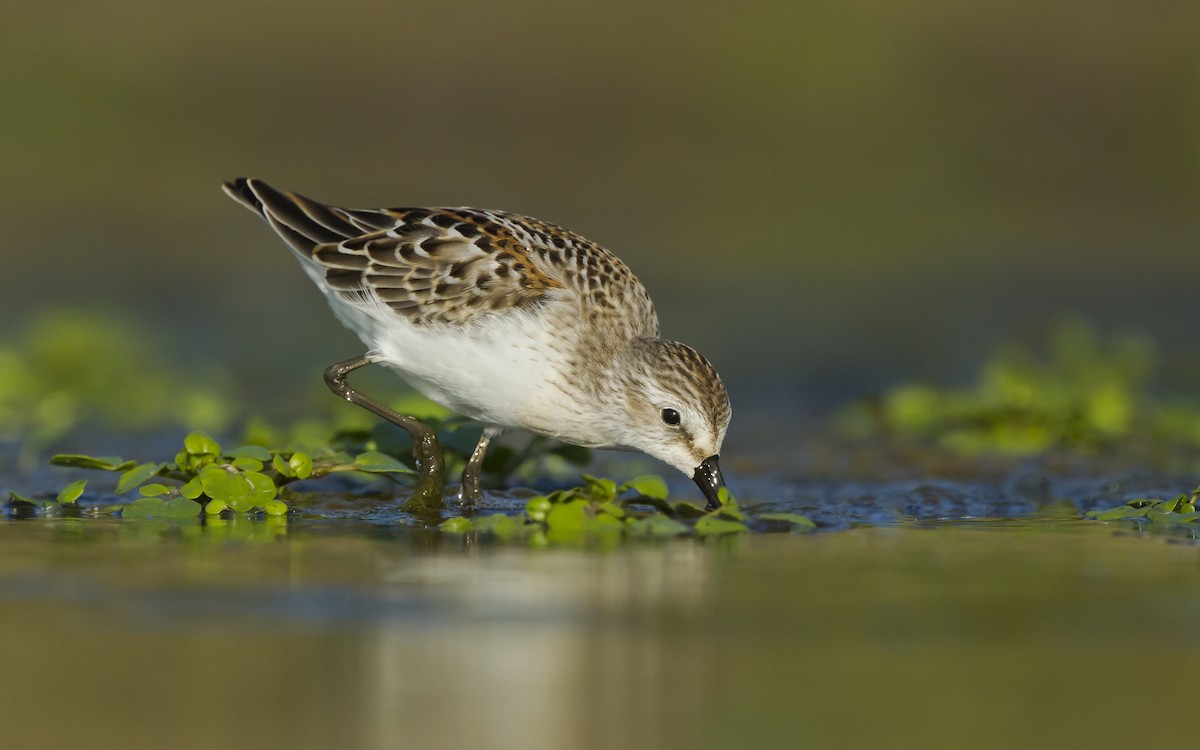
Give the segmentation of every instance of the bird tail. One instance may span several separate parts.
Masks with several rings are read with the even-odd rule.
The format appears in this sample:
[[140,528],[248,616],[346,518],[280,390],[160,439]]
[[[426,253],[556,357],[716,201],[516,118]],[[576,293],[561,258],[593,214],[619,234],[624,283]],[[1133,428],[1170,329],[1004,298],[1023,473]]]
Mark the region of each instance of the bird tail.
[[294,193],[276,190],[260,180],[240,178],[223,184],[224,192],[240,204],[263,217],[272,228],[303,258],[311,260],[313,248],[321,244],[338,242],[363,234],[363,227],[352,223],[345,212]]

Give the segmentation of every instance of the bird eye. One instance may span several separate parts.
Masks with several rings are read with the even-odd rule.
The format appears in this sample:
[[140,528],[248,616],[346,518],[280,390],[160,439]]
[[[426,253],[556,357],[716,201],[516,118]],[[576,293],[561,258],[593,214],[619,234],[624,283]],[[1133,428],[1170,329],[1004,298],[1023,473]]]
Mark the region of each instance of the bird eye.
[[661,411],[661,417],[664,423],[670,426],[675,426],[679,425],[681,420],[680,415],[676,409],[666,408]]

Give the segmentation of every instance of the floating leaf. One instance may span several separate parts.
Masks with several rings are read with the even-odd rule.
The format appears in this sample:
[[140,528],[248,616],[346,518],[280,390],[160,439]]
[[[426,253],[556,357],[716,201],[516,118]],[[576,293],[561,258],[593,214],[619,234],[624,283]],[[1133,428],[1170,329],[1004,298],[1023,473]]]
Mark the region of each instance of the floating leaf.
[[50,461],[53,465],[112,471],[125,471],[136,465],[135,461],[113,456],[94,457],[80,454],[59,454],[51,457]]
[[604,513],[593,516],[586,516],[583,527],[586,531],[594,533],[611,534],[619,534],[624,530],[625,526],[623,521],[611,515]]
[[503,514],[494,514],[475,518],[469,522],[471,531],[490,532],[501,538],[510,538],[522,530],[523,524],[520,520]]
[[556,490],[546,497],[552,504],[562,503],[575,499],[581,499],[581,492],[582,488],[574,488],[565,490]]
[[288,507],[286,503],[277,499],[274,499],[267,502],[263,507],[266,514],[270,516],[285,516],[288,511]]
[[1102,511],[1093,516],[1096,520],[1105,521],[1145,517],[1152,506],[1147,506],[1135,507],[1131,505],[1124,505],[1104,511]]
[[748,531],[748,528],[742,523],[709,515],[696,522],[695,529],[696,533],[702,535],[717,535],[729,533],[739,533]]
[[759,520],[786,522],[792,524],[794,529],[803,529],[808,530],[816,528],[816,524],[806,517],[802,515],[793,513],[770,513],[759,516]]
[[673,514],[681,518],[688,519],[694,519],[701,518],[709,513],[705,509],[690,502],[680,501],[671,505]]
[[179,490],[181,496],[188,499],[194,500],[200,497],[203,493],[203,486],[199,477],[194,477]]
[[262,470],[264,466],[263,462],[256,459],[246,458],[232,460],[231,465],[236,468],[245,471],[251,471],[258,472]]
[[727,487],[723,486],[717,489],[718,501],[723,507],[730,507],[737,508],[739,507],[736,499]]
[[394,457],[380,452],[369,451],[358,455],[353,462],[355,469],[371,473],[406,473],[410,474],[415,473]]
[[451,517],[442,522],[439,527],[443,532],[459,534],[465,533],[471,529],[471,521],[463,517]]
[[258,508],[265,508],[268,503],[275,499],[277,488],[273,481],[265,475],[255,472],[244,472],[236,477],[245,493],[224,497],[231,509],[241,512],[248,512]]
[[237,496],[228,496],[223,498],[230,510],[240,513],[247,513],[252,512],[255,508],[253,501],[249,499],[248,495],[239,495]]
[[559,531],[569,531],[582,530],[586,523],[588,502],[579,498],[567,502],[555,504],[547,515],[546,524],[551,529]]
[[271,451],[259,445],[244,445],[229,451],[226,455],[234,459],[250,459],[265,463],[271,461],[273,457]]
[[189,454],[196,455],[219,455],[221,451],[220,446],[215,440],[208,435],[202,432],[193,432],[186,436],[184,440],[185,449]]
[[[654,508],[659,512],[668,516],[672,516],[676,515],[676,510],[673,504],[661,499],[640,497],[632,497],[619,501],[626,506],[649,506]],[[703,515],[704,511],[698,509],[698,515]],[[682,502],[674,505],[688,505]]]
[[1159,509],[1164,512],[1178,514],[1189,513],[1195,511],[1195,506],[1189,495],[1183,494],[1171,500],[1167,500],[1160,504]]
[[43,500],[35,499],[22,495],[14,491],[10,491],[9,496],[9,504],[25,504],[41,508],[45,508],[50,502]]
[[279,490],[270,477],[258,472],[243,472],[242,478],[250,484],[252,495],[259,507],[265,507],[265,503],[275,498]]
[[144,463],[138,465],[122,474],[115,490],[116,494],[124,494],[133,490],[157,474],[161,468],[161,465],[156,463]]
[[181,497],[175,497],[165,501],[155,497],[143,497],[121,508],[121,517],[126,520],[143,519],[168,519],[195,518],[199,517],[200,509],[196,503]]
[[273,481],[265,475],[257,472],[231,472],[216,466],[205,467],[199,476],[205,495],[215,500],[219,499],[225,502],[230,509],[240,512],[248,512],[257,507],[264,507],[266,503],[274,499],[278,489]]
[[218,466],[208,466],[201,471],[197,478],[202,484],[204,494],[213,499],[219,498],[245,491],[242,484],[237,481],[238,477],[237,473],[228,471]]
[[343,451],[336,451],[322,455],[320,463],[324,466],[330,467],[335,466],[344,466],[348,467],[354,465],[354,459],[350,454]]
[[87,480],[78,480],[69,484],[61,490],[57,497],[57,501],[62,505],[73,505],[80,498],[87,484]]
[[204,505],[204,512],[208,515],[217,515],[229,508],[228,507],[224,500],[216,499],[211,499]]
[[715,510],[709,512],[709,515],[716,517],[723,517],[732,520],[743,522],[747,520],[746,516],[732,496],[727,493],[724,488],[721,488],[720,495],[722,504]]
[[271,460],[272,465],[279,474],[284,477],[294,477],[295,473],[290,466],[288,461],[284,459],[280,454],[275,454]]
[[588,491],[593,499],[601,502],[608,501],[615,499],[617,492],[617,485],[613,480],[605,478],[599,478],[586,474],[581,476],[585,482]]
[[617,492],[622,493],[628,490],[635,490],[641,497],[659,500],[666,500],[669,495],[667,483],[662,477],[655,475],[644,475],[635,478],[621,485]]
[[626,527],[628,533],[635,536],[650,536],[661,537],[674,536],[687,533],[689,529],[688,526],[676,520],[660,514],[654,514],[643,518],[631,519],[627,522]]
[[535,496],[526,501],[525,512],[531,520],[538,522],[544,522],[552,507],[551,501],[546,496]]
[[292,454],[288,461],[288,465],[291,471],[292,475],[300,479],[305,479],[311,476],[313,468],[313,461],[310,455],[304,452],[297,452]]
[[1149,521],[1153,523],[1168,525],[1173,525],[1190,522],[1191,517],[1191,513],[1181,513],[1170,510],[1162,510],[1159,508],[1152,508],[1147,511],[1145,518]]
[[145,497],[157,497],[168,494],[172,492],[172,488],[159,483],[151,483],[142,486],[140,489],[140,494]]
[[616,519],[622,519],[626,516],[623,508],[615,502],[608,501],[600,504],[597,508],[597,512]]

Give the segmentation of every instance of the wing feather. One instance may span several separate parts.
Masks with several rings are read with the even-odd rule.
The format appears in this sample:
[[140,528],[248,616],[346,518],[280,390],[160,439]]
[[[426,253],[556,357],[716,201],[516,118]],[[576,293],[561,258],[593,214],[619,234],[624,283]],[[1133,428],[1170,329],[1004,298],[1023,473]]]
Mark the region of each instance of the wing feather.
[[232,198],[263,216],[303,260],[322,271],[324,284],[350,305],[361,306],[376,300],[415,324],[467,324],[481,316],[521,309],[534,309],[553,298],[574,299],[573,307],[594,326],[618,326],[626,336],[658,336],[658,321],[648,294],[626,266],[608,251],[582,237],[547,222],[503,212],[468,208],[414,208],[354,209],[326,205],[291,192],[277,190],[262,182],[243,178],[224,185]]
[[[361,300],[363,291],[369,291],[399,314],[418,324],[444,323],[464,324],[484,312],[533,307],[541,303],[549,291],[562,285],[539,271],[524,253],[499,250],[498,242],[488,241],[489,235],[471,221],[476,218],[460,210],[431,209],[389,210],[392,226],[362,235],[314,246],[309,257],[325,268],[326,278],[337,277],[333,287],[348,294],[342,295],[349,301]],[[355,273],[359,284],[353,289],[347,288]]]

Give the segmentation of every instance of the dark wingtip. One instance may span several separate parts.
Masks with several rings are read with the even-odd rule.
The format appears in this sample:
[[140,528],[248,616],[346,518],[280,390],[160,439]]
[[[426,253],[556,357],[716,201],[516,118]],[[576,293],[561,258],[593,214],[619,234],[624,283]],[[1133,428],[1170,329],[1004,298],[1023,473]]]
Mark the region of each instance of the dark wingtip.
[[334,243],[362,234],[363,230],[347,220],[338,210],[294,193],[278,191],[263,181],[249,178],[239,178],[222,184],[224,192],[236,201],[264,218],[281,237],[303,257],[307,258],[316,244]]
[[263,213],[263,205],[251,186],[251,179],[241,177],[231,181],[224,182],[222,186],[225,193],[231,198],[257,213]]

